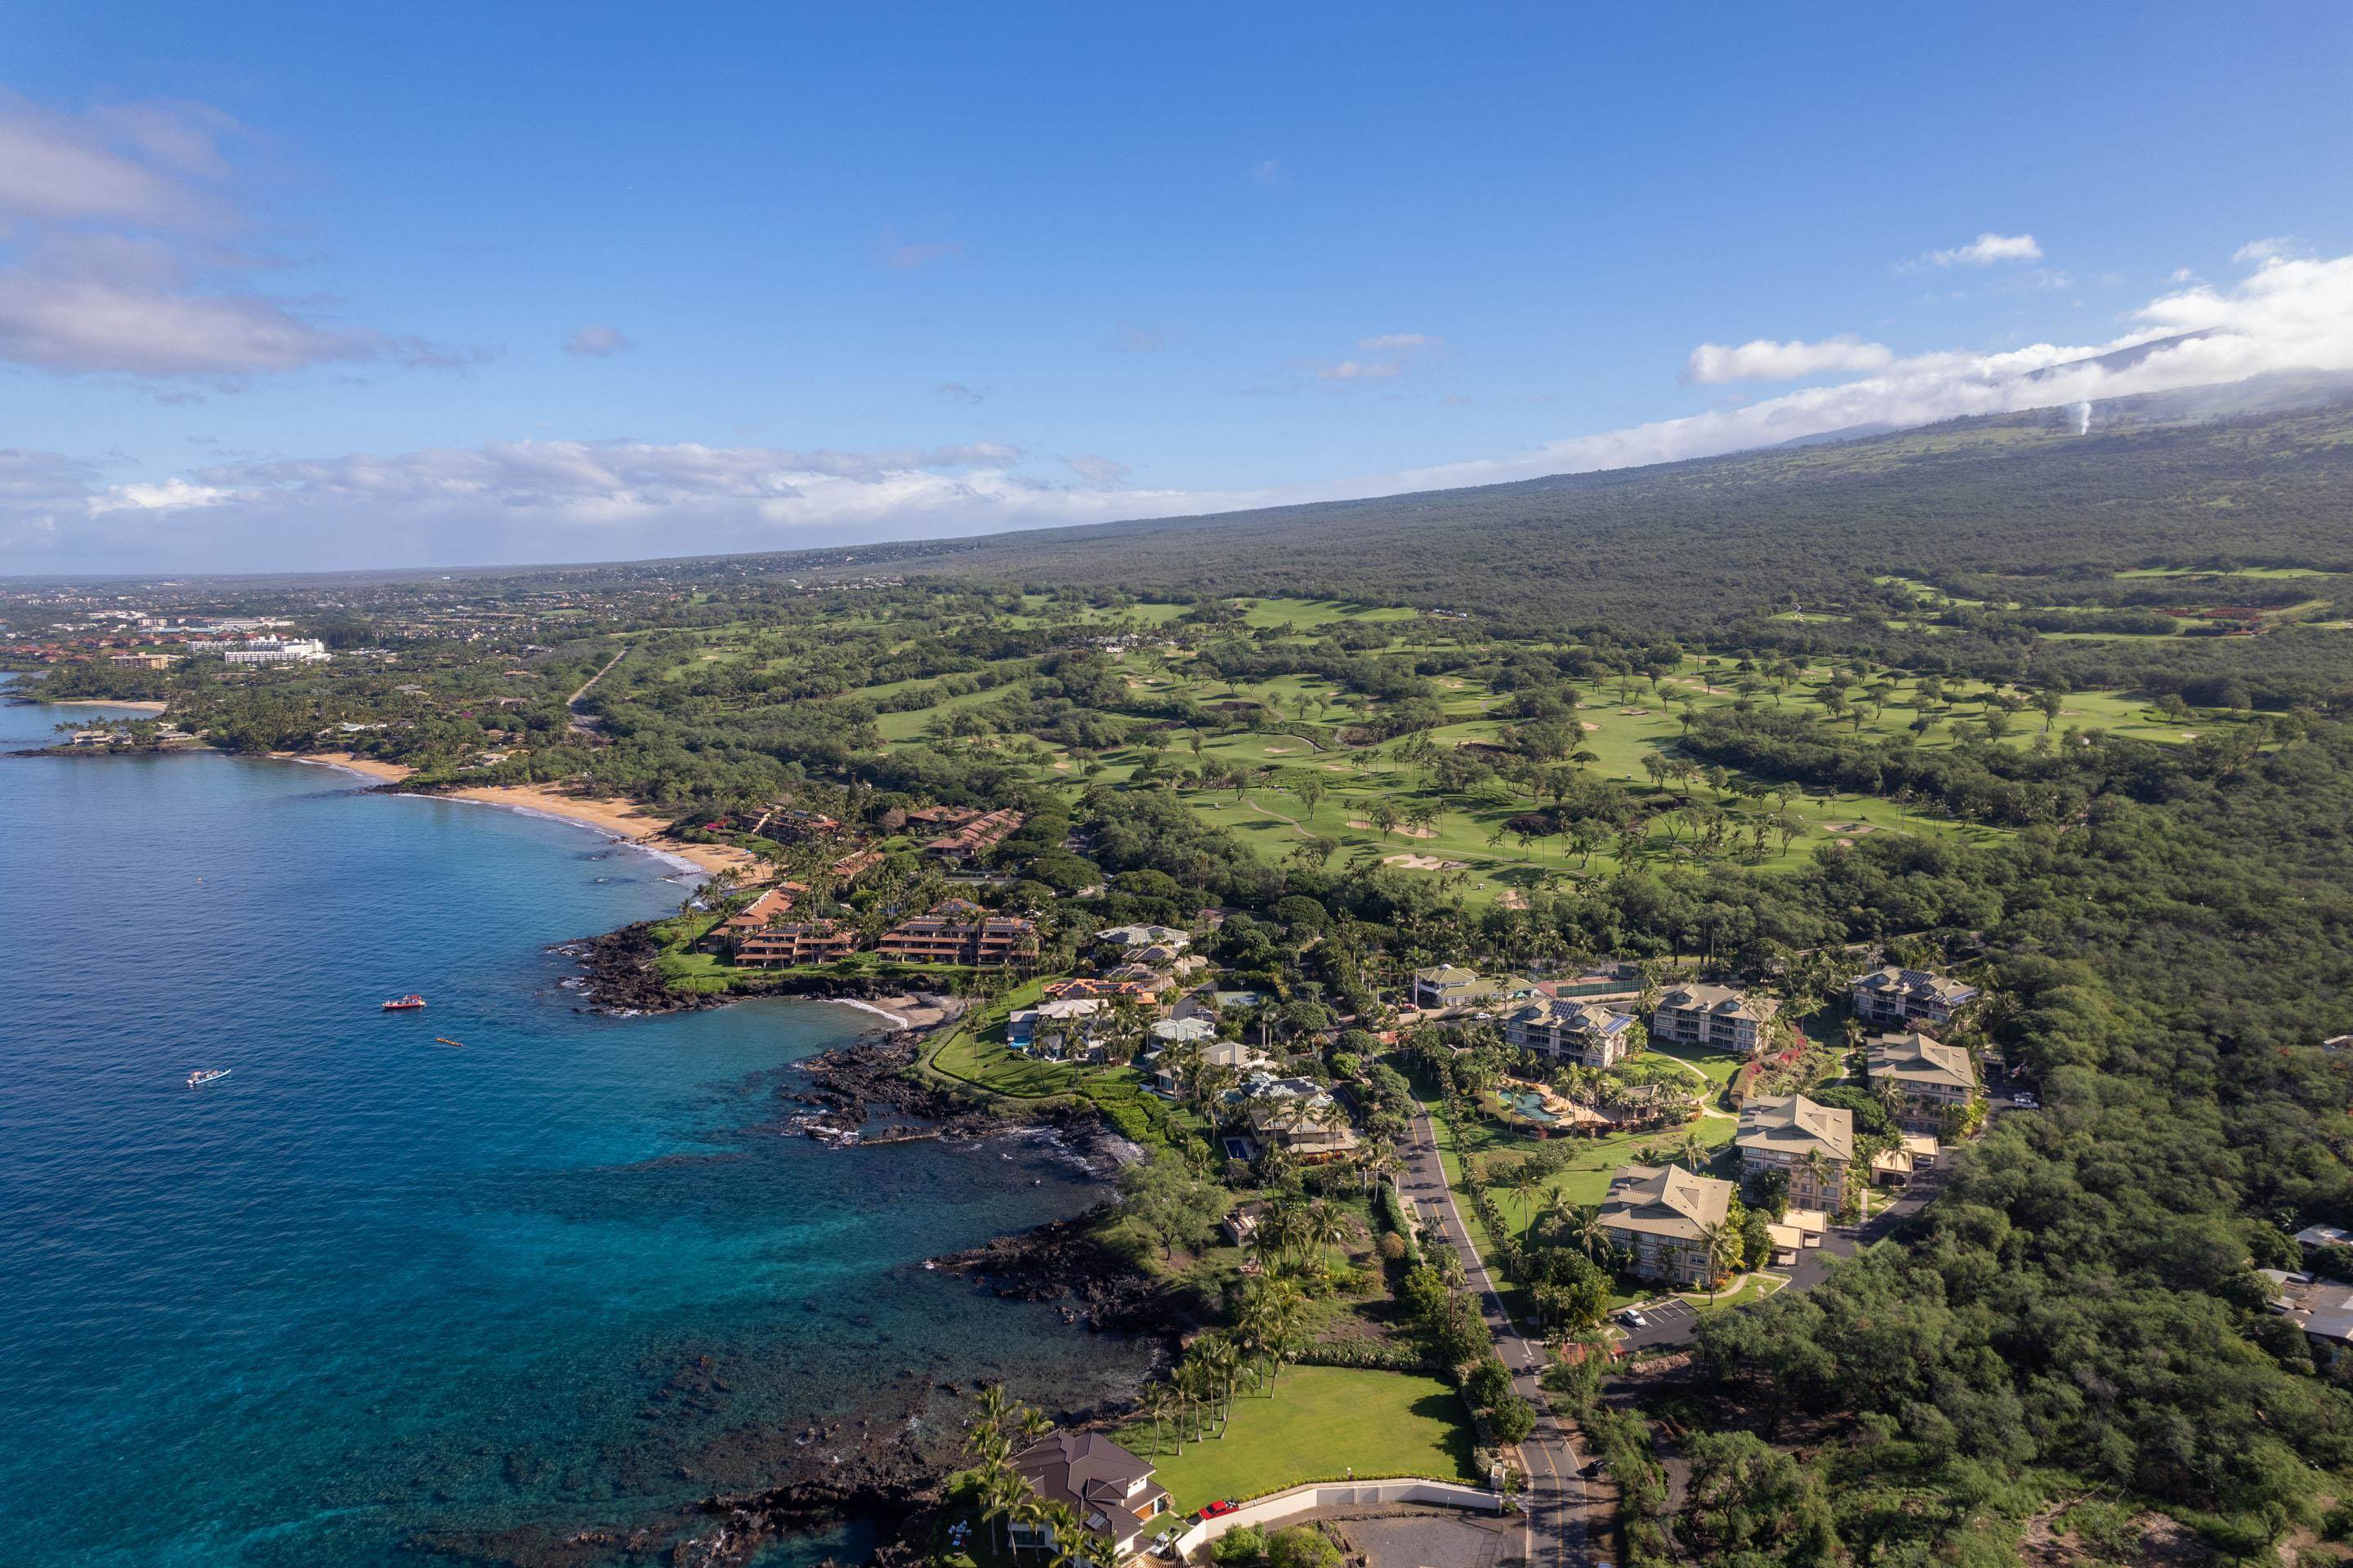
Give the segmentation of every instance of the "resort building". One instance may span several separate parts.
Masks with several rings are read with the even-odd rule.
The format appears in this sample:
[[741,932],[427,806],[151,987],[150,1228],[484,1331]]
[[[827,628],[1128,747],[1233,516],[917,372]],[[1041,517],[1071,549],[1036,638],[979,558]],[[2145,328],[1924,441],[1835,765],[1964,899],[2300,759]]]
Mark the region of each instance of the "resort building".
[[1320,1083],[1306,1077],[1278,1077],[1269,1069],[1251,1070],[1240,1086],[1224,1096],[1227,1102],[1240,1107],[1260,1146],[1280,1148],[1305,1163],[1319,1163],[1353,1152],[1359,1140],[1344,1110]]
[[1777,1170],[1787,1172],[1792,1207],[1834,1212],[1843,1203],[1848,1167],[1855,1150],[1852,1112],[1820,1105],[1800,1095],[1754,1097],[1742,1107],[1735,1141],[1746,1175]]
[[1041,994],[1050,999],[1074,998],[1096,998],[1111,1001],[1125,998],[1147,1005],[1155,1003],[1166,986],[1156,976],[1153,981],[1143,982],[1098,977],[1070,977],[1045,983]]
[[1955,1115],[1967,1108],[1978,1086],[1971,1054],[1963,1047],[1945,1044],[1915,1032],[1875,1038],[1866,1044],[1867,1073],[1874,1087],[1893,1084],[1904,1097],[1899,1120],[1906,1131],[1945,1131]]
[[944,910],[905,921],[889,930],[878,944],[877,952],[885,959],[915,963],[949,963],[978,966],[1013,964],[1034,955],[1037,949],[1037,929],[1034,922],[1023,917]]
[[1019,828],[1025,820],[1021,811],[1006,809],[974,816],[953,828],[951,832],[924,842],[924,852],[960,862],[968,862],[987,852]]
[[[1100,1544],[1082,1554],[1103,1568],[1123,1568],[1143,1552],[1146,1523],[1171,1508],[1170,1493],[1155,1479],[1152,1465],[1107,1437],[1096,1433],[1058,1432],[1013,1456],[1013,1468],[1042,1500],[1070,1507]],[[1050,1526],[1017,1520],[1009,1524],[1010,1541],[1017,1556],[1022,1548],[1045,1549],[1057,1547]]]
[[1505,1044],[1513,1048],[1532,1050],[1555,1059],[1600,1070],[1613,1066],[1624,1058],[1631,1044],[1633,1017],[1590,1003],[1543,998],[1525,1003],[1506,1017],[1504,1031]]
[[1735,1189],[1731,1181],[1695,1175],[1678,1166],[1630,1165],[1620,1169],[1613,1177],[1600,1212],[1601,1224],[1613,1245],[1629,1260],[1629,1269],[1639,1277],[1689,1286],[1707,1283],[1714,1276],[1706,1239],[1712,1229],[1726,1223]]
[[317,640],[290,640],[276,638],[255,638],[238,647],[224,650],[223,656],[227,663],[253,665],[289,662],[325,662],[332,657],[323,642]]
[[735,942],[747,935],[760,931],[774,921],[782,919],[791,912],[798,897],[808,891],[805,885],[786,880],[765,889],[743,908],[723,920],[713,933],[713,938],[722,942]]
[[851,852],[833,862],[828,870],[837,884],[846,886],[881,863],[885,856],[881,850],[867,849]]
[[1694,982],[1667,991],[1662,998],[1650,1024],[1654,1042],[1754,1054],[1766,1027],[1778,1014],[1778,1003],[1769,997],[1753,996],[1737,988]]
[[1116,948],[1139,957],[1148,948],[1160,948],[1180,950],[1188,946],[1191,939],[1189,934],[1175,927],[1148,924],[1136,924],[1107,928],[1098,932],[1094,939],[1098,944]]
[[809,921],[784,923],[743,935],[733,941],[733,959],[738,966],[773,968],[831,962],[848,957],[857,950],[857,931],[828,918]]
[[1854,978],[1852,984],[1852,1011],[1864,1023],[1911,1028],[1947,1026],[1979,997],[1978,989],[1922,970],[1886,966]]

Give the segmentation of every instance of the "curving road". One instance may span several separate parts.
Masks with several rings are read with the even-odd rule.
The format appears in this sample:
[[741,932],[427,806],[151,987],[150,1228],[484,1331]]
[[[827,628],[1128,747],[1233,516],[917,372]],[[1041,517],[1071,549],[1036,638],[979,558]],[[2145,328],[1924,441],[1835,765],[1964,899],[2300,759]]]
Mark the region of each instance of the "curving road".
[[1467,1280],[1479,1293],[1482,1308],[1499,1354],[1512,1372],[1514,1390],[1536,1406],[1537,1425],[1520,1450],[1528,1478],[1522,1498],[1526,1561],[1534,1568],[1580,1568],[1588,1562],[1586,1489],[1579,1477],[1575,1427],[1554,1414],[1537,1379],[1546,1363],[1543,1343],[1524,1334],[1510,1316],[1468,1233],[1444,1173],[1428,1114],[1419,1108],[1399,1148],[1401,1191],[1411,1197],[1461,1259]]

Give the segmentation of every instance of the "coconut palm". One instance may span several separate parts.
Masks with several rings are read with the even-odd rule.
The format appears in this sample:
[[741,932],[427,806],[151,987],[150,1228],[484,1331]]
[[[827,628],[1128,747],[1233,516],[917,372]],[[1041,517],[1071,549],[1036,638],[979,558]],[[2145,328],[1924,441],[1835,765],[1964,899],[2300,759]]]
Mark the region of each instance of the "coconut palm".
[[1830,1181],[1835,1168],[1834,1163],[1820,1148],[1810,1150],[1798,1162],[1799,1167],[1811,1182],[1816,1198],[1820,1202],[1827,1199]]
[[1716,1298],[1723,1277],[1740,1255],[1740,1236],[1726,1224],[1722,1222],[1700,1225],[1697,1238],[1705,1249],[1709,1271],[1711,1300]]

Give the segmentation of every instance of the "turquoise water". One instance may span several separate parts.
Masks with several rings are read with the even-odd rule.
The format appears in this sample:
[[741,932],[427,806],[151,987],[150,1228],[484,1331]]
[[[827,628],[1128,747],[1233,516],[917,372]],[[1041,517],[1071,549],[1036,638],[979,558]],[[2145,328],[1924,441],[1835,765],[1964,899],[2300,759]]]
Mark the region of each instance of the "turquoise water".
[[[835,1005],[782,1002],[629,1021],[578,1013],[549,945],[675,906],[674,867],[575,827],[480,806],[369,795],[353,777],[310,767],[211,757],[0,759],[0,1508],[12,1566],[418,1563],[432,1532],[642,1522],[711,1493],[762,1485],[812,1419],[954,1422],[937,1381],[1000,1375],[1050,1401],[1100,1398],[1142,1357],[920,1268],[922,1257],[1085,1207],[1094,1180],[1039,1144],[923,1144],[837,1151],[777,1133],[775,1091],[793,1063],[873,1023]],[[45,741],[58,710],[0,706],[0,750]],[[377,1001],[414,989],[431,1000],[425,1012],[383,1015]],[[213,1065],[234,1075],[193,1092],[185,1075]]]

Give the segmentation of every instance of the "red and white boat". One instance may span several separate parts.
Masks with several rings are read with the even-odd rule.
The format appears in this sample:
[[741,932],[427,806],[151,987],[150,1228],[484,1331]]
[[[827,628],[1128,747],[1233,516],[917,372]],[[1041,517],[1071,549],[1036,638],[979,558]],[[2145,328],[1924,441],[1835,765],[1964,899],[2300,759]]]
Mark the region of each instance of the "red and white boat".
[[418,1010],[425,1008],[427,1004],[422,995],[412,993],[402,997],[385,1001],[382,1005],[382,1011],[397,1011]]

